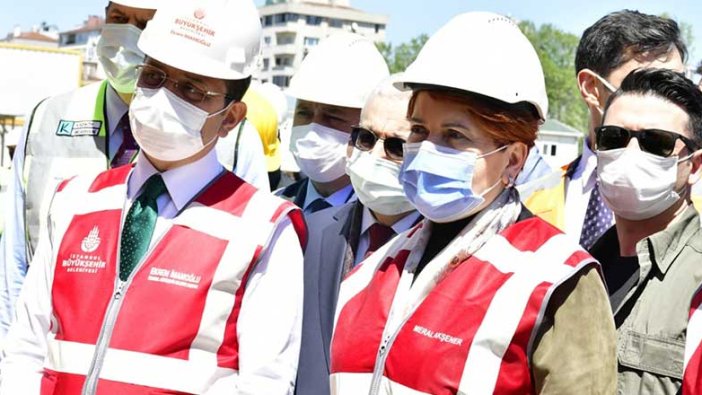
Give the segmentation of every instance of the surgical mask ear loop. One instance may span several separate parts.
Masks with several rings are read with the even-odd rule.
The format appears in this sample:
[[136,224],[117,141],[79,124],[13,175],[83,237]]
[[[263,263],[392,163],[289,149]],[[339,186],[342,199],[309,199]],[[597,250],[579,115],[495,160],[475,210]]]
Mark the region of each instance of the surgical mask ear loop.
[[502,178],[500,177],[495,183],[484,191],[480,193],[480,197],[484,198],[485,195],[489,193],[494,189],[502,182]]
[[502,151],[508,147],[508,144],[507,144],[493,150],[487,153],[479,155],[476,156],[476,159],[484,158],[498,152]]
[[677,163],[675,164],[679,164],[689,160],[690,159],[691,159],[693,155],[694,157],[694,153],[692,153],[682,158],[678,159]]

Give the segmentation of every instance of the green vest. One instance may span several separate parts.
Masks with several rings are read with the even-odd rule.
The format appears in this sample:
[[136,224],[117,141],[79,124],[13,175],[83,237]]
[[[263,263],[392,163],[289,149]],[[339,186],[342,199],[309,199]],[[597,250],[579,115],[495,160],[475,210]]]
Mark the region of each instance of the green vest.
[[108,132],[107,118],[105,113],[107,81],[83,87],[73,91],[46,99],[36,106],[29,121],[26,138],[24,166],[22,170],[25,193],[25,205],[24,209],[27,253],[27,262],[31,261],[39,236],[40,222],[48,201],[58,181],[80,174],[104,170],[109,168]]

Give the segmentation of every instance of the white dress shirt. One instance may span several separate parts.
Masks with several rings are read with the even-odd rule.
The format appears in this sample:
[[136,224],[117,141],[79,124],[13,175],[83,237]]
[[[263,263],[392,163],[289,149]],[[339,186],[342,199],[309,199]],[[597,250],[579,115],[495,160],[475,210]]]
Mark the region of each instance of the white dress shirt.
[[[232,394],[293,394],[300,346],[302,318],[303,282],[303,257],[299,239],[289,219],[284,219],[276,229],[268,247],[253,270],[247,283],[237,324],[240,366],[235,388],[230,389]],[[17,309],[17,320],[10,329],[0,365],[0,393],[38,395],[52,314],[51,293],[53,273],[53,246],[58,247],[58,240],[52,240],[53,231],[50,223],[42,232],[36,254],[19,298]],[[213,151],[198,161],[161,173],[168,192],[161,195],[157,201],[159,212],[152,242],[169,229],[174,217],[208,184],[224,170]],[[139,153],[135,167],[128,180],[127,209],[146,181],[157,170]]]
[[[364,206],[363,210],[361,226],[361,232],[356,252],[354,264],[358,264],[363,260],[370,245],[370,241],[369,228],[374,224],[378,222],[368,208]],[[417,222],[421,215],[418,211],[414,211],[393,224],[391,227],[396,235],[401,233],[410,228]]]
[[[583,145],[583,152],[580,160],[571,177],[566,179],[565,220],[565,233],[576,241],[579,241],[591,193],[597,182],[597,156],[589,147],[589,142],[587,138]],[[613,218],[609,226],[615,225]]]
[[307,187],[303,210],[307,214],[309,214],[308,209],[312,202],[320,198],[323,199],[333,207],[337,207],[349,202],[357,199],[352,186],[351,184],[344,187],[327,197],[322,196],[315,188],[311,180],[307,183]]

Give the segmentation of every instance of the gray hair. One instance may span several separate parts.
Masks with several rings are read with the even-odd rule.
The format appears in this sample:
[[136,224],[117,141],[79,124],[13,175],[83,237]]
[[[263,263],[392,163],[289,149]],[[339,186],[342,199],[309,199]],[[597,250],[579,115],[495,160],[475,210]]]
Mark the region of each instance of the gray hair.
[[[402,78],[403,73],[397,73],[391,75],[380,82],[367,97],[365,102],[364,109],[374,100],[378,99],[404,101],[409,104],[409,101],[412,95],[412,90],[402,91],[395,87],[394,83]],[[363,109],[360,117],[363,118]]]

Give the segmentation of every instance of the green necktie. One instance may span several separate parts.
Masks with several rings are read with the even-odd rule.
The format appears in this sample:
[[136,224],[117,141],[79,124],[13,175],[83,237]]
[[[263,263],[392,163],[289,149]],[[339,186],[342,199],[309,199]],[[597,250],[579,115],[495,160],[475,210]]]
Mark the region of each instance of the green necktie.
[[120,256],[120,267],[119,276],[121,281],[126,281],[132,271],[148,249],[152,236],[158,214],[157,199],[160,195],[167,191],[166,187],[160,174],[153,174],[146,182],[141,193],[133,202],[127,214],[121,235]]

